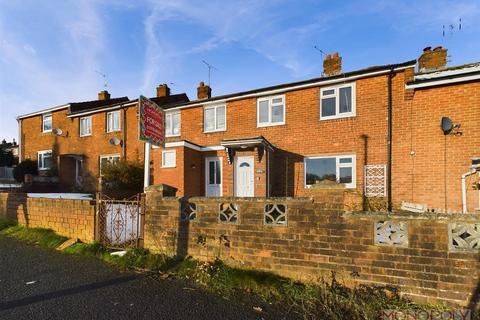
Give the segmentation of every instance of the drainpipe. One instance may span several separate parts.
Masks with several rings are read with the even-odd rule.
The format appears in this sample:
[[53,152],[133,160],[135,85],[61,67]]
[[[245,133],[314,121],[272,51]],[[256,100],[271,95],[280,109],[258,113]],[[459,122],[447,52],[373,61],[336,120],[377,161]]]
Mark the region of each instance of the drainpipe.
[[393,72],[393,68],[391,68],[388,77],[388,150],[387,173],[387,203],[388,203],[387,207],[389,212],[393,211],[392,210],[392,181],[391,183],[392,175],[392,107],[393,109],[392,102],[392,79],[394,75]]
[[122,141],[122,146],[123,158],[125,161],[127,156],[126,153],[126,137],[127,113],[127,109],[123,109],[123,117],[122,136],[123,134]]
[[466,181],[466,177],[476,173],[477,172],[476,169],[470,169],[472,170],[468,172],[463,174],[461,178],[462,186],[461,185],[462,191],[462,211],[463,213],[467,213],[467,198]]

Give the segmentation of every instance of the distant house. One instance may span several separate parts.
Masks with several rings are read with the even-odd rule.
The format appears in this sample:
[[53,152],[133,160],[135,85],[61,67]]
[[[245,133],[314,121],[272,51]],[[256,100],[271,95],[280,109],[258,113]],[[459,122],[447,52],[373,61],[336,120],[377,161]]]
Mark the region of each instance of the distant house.
[[[211,88],[203,83],[199,84],[197,100],[180,103],[166,107],[166,142],[164,147],[153,149],[153,183],[163,183],[177,188],[179,196],[235,197],[298,196],[307,195],[311,187],[328,179],[342,184],[360,199],[378,198],[385,199],[389,208],[399,208],[406,202],[413,202],[421,210],[458,212],[462,210],[461,176],[471,170],[472,160],[480,156],[480,69],[478,64],[452,68],[446,68],[446,48],[427,48],[418,61],[414,60],[396,64],[372,67],[350,72],[342,72],[342,59],[337,53],[325,56],[323,77],[219,96],[211,96]],[[479,206],[479,196],[471,185],[477,176],[472,174],[468,183],[468,210],[472,211]],[[440,127],[441,117],[448,117],[461,127],[445,136]]]
[[[40,176],[37,180],[49,181],[57,184],[59,189],[65,191],[75,190],[92,191],[96,190],[101,172],[102,164],[122,159],[143,162],[144,156],[144,144],[138,140],[138,107],[137,100],[130,100],[126,97],[112,98],[107,91],[101,91],[98,95],[98,100],[83,102],[68,103],[17,117],[21,133],[20,142],[20,160],[33,159],[37,161]],[[165,85],[160,85],[157,89],[157,97],[151,98],[160,105],[189,101],[186,94],[170,95],[170,89]]]
[[8,142],[4,139],[0,144],[0,180],[13,180],[13,168],[18,162],[18,145],[14,138],[12,142]]

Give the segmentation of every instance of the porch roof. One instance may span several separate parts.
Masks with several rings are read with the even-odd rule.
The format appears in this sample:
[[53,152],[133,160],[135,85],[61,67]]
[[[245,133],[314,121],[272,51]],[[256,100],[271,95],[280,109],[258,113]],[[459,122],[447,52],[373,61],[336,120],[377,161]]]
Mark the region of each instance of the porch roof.
[[78,160],[84,160],[85,156],[86,155],[80,154],[61,154],[60,157],[72,158]]
[[220,145],[226,148],[233,149],[239,149],[244,148],[261,146],[270,150],[273,151],[274,149],[273,145],[267,140],[262,136],[258,136],[260,137],[247,138],[237,139],[225,139],[220,142]]

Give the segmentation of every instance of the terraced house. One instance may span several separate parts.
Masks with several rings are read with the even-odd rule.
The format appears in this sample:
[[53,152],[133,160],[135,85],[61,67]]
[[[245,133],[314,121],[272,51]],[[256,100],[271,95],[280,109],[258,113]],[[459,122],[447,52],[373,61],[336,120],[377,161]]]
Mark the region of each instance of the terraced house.
[[[177,188],[177,196],[224,196],[251,197],[280,196],[304,196],[320,183],[330,180],[343,184],[360,203],[375,198],[385,202],[386,209],[399,208],[404,204],[417,210],[462,211],[461,176],[471,168],[472,158],[478,154],[478,126],[466,126],[463,137],[445,135],[440,126],[441,117],[453,117],[464,125],[478,122],[480,104],[478,66],[458,67],[453,71],[446,67],[446,49],[439,47],[433,50],[426,48],[420,59],[396,64],[372,67],[351,72],[342,72],[342,59],[337,53],[325,56],[323,76],[313,79],[213,97],[210,86],[200,83],[196,100],[166,107],[166,142],[164,147],[153,149],[154,183],[163,183]],[[444,142],[458,145],[455,151],[450,151],[449,162],[443,163]],[[472,201],[479,201],[476,192],[469,185],[469,212],[477,207]],[[456,81],[443,81],[453,75]],[[449,193],[450,202],[444,202]]]
[[[144,162],[144,143],[138,140],[138,105],[137,100],[130,100],[126,97],[112,98],[107,91],[101,91],[98,95],[98,100],[83,102],[69,103],[24,115],[18,117],[20,136],[20,160],[31,159],[38,161],[39,177],[34,178],[50,187],[54,186],[55,190],[70,191],[76,190],[89,191],[96,191],[102,166],[106,162],[124,159],[131,161]],[[152,99],[158,104],[162,106],[175,102],[184,102],[189,100],[186,94],[170,95],[170,89],[165,85],[160,85],[157,89],[157,96]]]

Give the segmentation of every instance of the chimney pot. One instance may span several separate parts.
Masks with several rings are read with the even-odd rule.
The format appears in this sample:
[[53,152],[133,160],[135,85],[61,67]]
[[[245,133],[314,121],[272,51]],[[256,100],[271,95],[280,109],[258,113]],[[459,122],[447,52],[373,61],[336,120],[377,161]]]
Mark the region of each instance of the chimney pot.
[[108,100],[110,99],[110,95],[108,91],[104,90],[98,93],[98,100]]
[[431,46],[427,46],[429,47],[425,47],[423,50],[423,52],[427,52],[431,51]]
[[442,49],[442,46],[438,46],[434,48],[433,51],[437,51]]
[[332,57],[332,55],[331,54],[327,54],[323,63],[323,75],[326,76],[331,76],[339,74],[342,72],[342,58],[340,57],[338,52],[334,52]]
[[205,85],[203,81],[200,81],[199,86],[197,89],[197,96],[198,100],[207,99],[211,98],[211,90],[210,86],[206,85]]
[[166,85],[168,84],[160,84],[157,88],[157,97],[163,97],[170,96],[170,88]]

